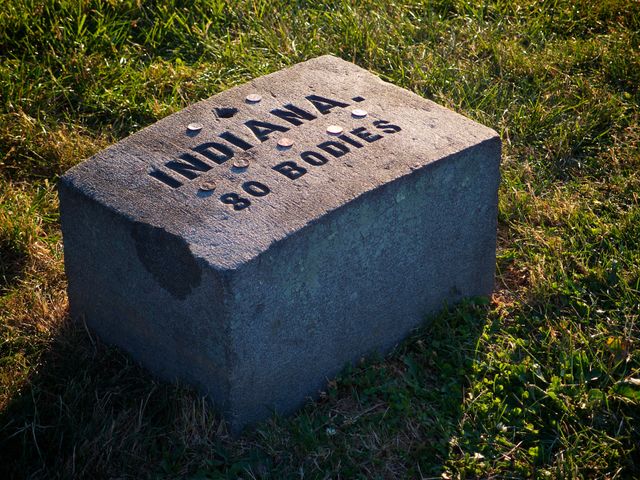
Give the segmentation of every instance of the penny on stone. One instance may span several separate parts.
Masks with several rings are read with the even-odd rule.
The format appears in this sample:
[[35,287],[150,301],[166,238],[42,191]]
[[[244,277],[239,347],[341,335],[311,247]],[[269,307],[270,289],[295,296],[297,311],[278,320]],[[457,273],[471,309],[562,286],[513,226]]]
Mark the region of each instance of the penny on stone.
[[195,122],[187,125],[187,130],[194,132],[200,131],[203,127],[203,125],[204,124]]
[[353,116],[359,118],[363,118],[367,116],[368,114],[369,113],[365,110],[363,109],[355,109],[351,112]]
[[249,160],[245,158],[238,158],[240,159],[236,159],[233,164],[234,167],[237,168],[243,169],[248,168],[249,164]]
[[336,135],[340,134],[343,132],[343,128],[341,126],[337,125],[329,125],[326,130],[328,134]]
[[200,190],[205,191],[211,191],[215,190],[216,186],[217,185],[213,182],[203,182],[200,186]]
[[284,148],[288,148],[292,146],[294,142],[293,141],[292,139],[285,137],[278,139],[278,146]]
[[260,94],[254,93],[246,96],[246,101],[250,103],[257,103],[261,101],[262,100],[262,96]]

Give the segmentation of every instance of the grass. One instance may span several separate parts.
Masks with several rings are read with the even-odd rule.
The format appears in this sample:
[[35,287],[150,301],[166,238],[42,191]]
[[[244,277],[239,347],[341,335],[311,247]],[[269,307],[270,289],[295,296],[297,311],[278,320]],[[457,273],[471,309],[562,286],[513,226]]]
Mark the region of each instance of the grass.
[[[195,1],[191,2],[7,0],[0,11],[0,467],[4,478],[435,478],[640,478],[640,203],[640,4],[634,0],[400,1]],[[68,317],[55,184],[65,169],[123,137],[191,103],[255,77],[324,53],[335,54],[499,131],[504,143],[500,204],[497,289],[490,301],[471,301],[439,314],[385,359],[369,359],[343,372],[316,401],[291,418],[274,418],[238,438],[231,438],[213,409],[188,388],[158,383],[120,352],[105,346]]]

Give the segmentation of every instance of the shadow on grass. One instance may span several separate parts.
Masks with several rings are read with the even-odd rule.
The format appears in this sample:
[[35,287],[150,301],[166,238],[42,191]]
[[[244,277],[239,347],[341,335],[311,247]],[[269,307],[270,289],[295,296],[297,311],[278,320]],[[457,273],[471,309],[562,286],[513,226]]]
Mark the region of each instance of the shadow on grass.
[[27,254],[14,243],[10,238],[4,237],[0,237],[0,295],[2,295],[14,285],[20,277],[27,263]]
[[[14,397],[0,415],[0,450],[3,460],[0,464],[0,478],[126,478],[131,473],[131,478],[160,469],[164,459],[172,456],[174,452],[185,448],[184,442],[189,442],[194,450],[197,446],[188,435],[207,437],[210,432],[198,429],[216,425],[211,413],[202,410],[201,400],[186,389],[158,383],[120,351],[100,344],[87,333],[82,324],[73,323],[67,317],[41,354],[33,373],[20,393]],[[197,412],[199,418],[191,418]]]
[[467,372],[473,361],[475,346],[486,319],[488,308],[477,303],[468,303],[433,318],[425,328],[420,329],[384,360],[372,358],[346,369],[337,380],[331,381],[316,402],[311,402],[292,418],[274,417],[234,440],[204,400],[190,390],[157,382],[119,350],[101,345],[79,324],[66,320],[44,351],[29,382],[0,415],[0,450],[4,459],[0,464],[1,477],[61,478],[78,477],[106,478],[177,477],[204,478],[300,478],[301,472],[310,477],[338,476],[348,478],[355,476],[411,478],[441,474],[450,451],[450,441],[459,426]]

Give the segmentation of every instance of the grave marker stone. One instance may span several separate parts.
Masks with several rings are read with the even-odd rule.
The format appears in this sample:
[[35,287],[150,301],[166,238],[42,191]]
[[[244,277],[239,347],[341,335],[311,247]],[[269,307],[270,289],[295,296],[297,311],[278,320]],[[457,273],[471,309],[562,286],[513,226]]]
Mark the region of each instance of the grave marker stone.
[[73,316],[82,318],[105,341],[123,348],[162,379],[188,381],[210,396],[236,431],[277,411],[286,415],[312,396],[347,363],[373,351],[386,352],[431,313],[464,297],[490,294],[493,285],[500,150],[498,134],[432,102],[383,81],[367,71],[335,57],[323,56],[225,91],[170,116],[113,145],[67,172],[60,182],[59,192],[70,305]]

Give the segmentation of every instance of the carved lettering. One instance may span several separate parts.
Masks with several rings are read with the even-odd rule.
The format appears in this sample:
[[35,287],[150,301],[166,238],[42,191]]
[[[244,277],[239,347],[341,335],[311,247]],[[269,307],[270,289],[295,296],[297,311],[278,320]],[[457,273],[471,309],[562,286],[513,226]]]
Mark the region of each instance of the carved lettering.
[[162,182],[172,188],[177,188],[183,185],[182,183],[172,177],[161,171],[157,170],[152,170],[149,175],[158,180]]
[[276,131],[285,132],[290,129],[287,127],[271,123],[254,120],[248,120],[245,124],[261,142],[268,140],[270,134]]
[[255,181],[248,181],[243,183],[242,187],[245,192],[253,196],[257,197],[261,197],[266,195],[270,193],[270,189],[265,185],[259,182]]
[[225,204],[232,205],[233,209],[237,211],[245,209],[251,205],[251,200],[241,197],[235,193],[226,193],[220,197],[220,201]]
[[316,95],[311,95],[304,97],[313,104],[316,109],[323,115],[325,115],[330,112],[332,108],[339,107],[346,108],[349,104]]
[[215,142],[209,142],[198,145],[192,149],[219,165],[223,164],[223,163],[234,156],[233,151],[227,146],[223,144]]
[[250,149],[254,147],[253,145],[247,142],[241,138],[232,133],[228,131],[226,131],[218,135],[222,138],[235,146],[240,148],[245,151]]
[[[193,147],[189,153],[183,153],[165,162],[166,172],[154,167],[147,173],[157,181],[173,189],[181,188],[186,182],[182,179],[193,180],[216,166],[212,164],[222,165],[234,156],[234,152],[250,150],[255,147],[244,135],[237,135],[230,131],[224,131],[217,136],[228,143],[208,142]],[[309,166],[320,167],[328,163],[330,158],[341,158],[355,149],[360,149],[385,137],[383,134],[392,134],[402,131],[401,127],[383,119],[372,120],[373,127],[381,133],[373,133],[370,127],[358,127],[318,144],[314,150],[304,150],[299,154],[300,161],[284,161],[271,168],[291,180],[296,180],[307,173]],[[230,192],[219,197],[219,201],[237,211],[246,209],[252,204],[253,198],[259,198],[271,194],[271,188],[255,179],[241,183],[242,193]],[[271,114],[293,126],[299,126],[316,119],[316,114],[289,103],[279,108],[271,110]],[[291,127],[269,122],[251,119],[244,124],[260,142],[265,142],[273,132],[288,132]],[[349,105],[341,101],[315,95],[305,97],[323,116],[335,108],[343,108]],[[214,111],[219,118],[229,118],[238,112],[235,108],[228,107],[224,109],[219,108]],[[364,101],[363,97],[357,96],[352,98],[353,103]],[[266,159],[274,158],[268,155]],[[305,167],[299,162],[305,162]],[[247,194],[248,198],[240,195]]]
[[184,153],[180,155],[178,160],[171,160],[165,164],[166,167],[191,180],[197,178],[202,173],[211,170],[212,166],[205,163],[189,153]]
[[343,156],[351,150],[347,146],[339,142],[335,141],[326,141],[318,145],[318,147],[328,153],[337,158]]
[[291,180],[295,180],[303,175],[307,173],[307,169],[298,165],[296,162],[291,161],[287,161],[279,164],[273,167],[273,171],[274,170],[284,175]]
[[370,132],[364,127],[359,127],[349,132],[352,134],[370,143],[378,140],[384,137],[379,134],[374,134]]
[[234,107],[214,107],[213,111],[217,117],[222,118],[230,118],[234,116],[238,111],[238,109]]
[[363,144],[351,138],[347,135],[343,134],[338,137],[338,138],[351,145],[356,147],[357,148],[362,148]]
[[402,130],[399,126],[392,124],[388,121],[384,120],[377,120],[373,122],[374,125],[385,133],[394,133],[398,132]]
[[313,166],[320,166],[326,164],[329,160],[321,154],[317,152],[313,151],[305,151],[300,154],[301,159],[307,163]]
[[302,125],[303,121],[301,120],[312,120],[318,117],[292,104],[287,104],[281,109],[275,109],[270,112],[274,115],[296,126]]

